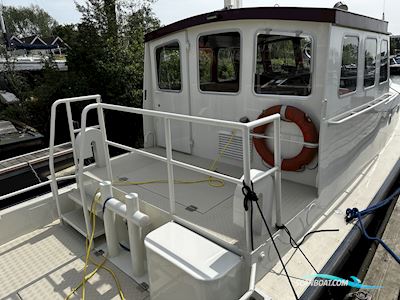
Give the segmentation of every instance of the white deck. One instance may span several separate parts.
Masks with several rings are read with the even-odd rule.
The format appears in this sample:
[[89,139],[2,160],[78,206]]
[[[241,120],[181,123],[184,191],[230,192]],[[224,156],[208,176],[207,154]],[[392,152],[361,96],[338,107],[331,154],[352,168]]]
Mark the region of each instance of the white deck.
[[[68,226],[64,226],[57,221],[42,228],[22,236],[10,242],[0,246],[0,299],[17,300],[49,300],[64,299],[70,292],[72,287],[76,286],[82,278],[84,261],[84,237]],[[112,278],[106,271],[101,270],[87,284],[86,299],[119,299],[118,291]],[[143,300],[149,297],[148,292],[143,290],[140,286],[108,261],[105,266],[112,268],[120,281],[126,299]],[[101,262],[103,257],[96,257],[93,253],[92,258],[97,262]],[[70,299],[80,299],[81,290]],[[91,264],[87,270],[91,271],[95,268]]]
[[[240,241],[244,242],[243,229],[233,223],[233,204],[236,185],[225,181],[223,187],[213,187],[206,182],[187,184],[175,184],[176,208],[177,215],[222,237],[229,243],[234,244]],[[113,161],[113,176],[115,181],[122,179],[129,181],[138,182],[167,179],[166,163],[145,157],[132,155],[129,159],[118,161],[118,159]],[[287,221],[292,218],[317,197],[316,188],[288,181],[282,179],[282,203],[283,221]],[[169,212],[169,199],[168,184],[164,183],[151,183],[153,184],[117,186],[116,187],[125,193],[138,193],[140,199],[165,211]],[[207,176],[179,167],[174,167],[174,175],[176,180],[193,181],[207,179]],[[213,161],[178,152],[174,152],[175,159],[201,167],[208,168]],[[228,164],[218,163],[218,172],[239,178],[243,175],[241,168]],[[105,168],[95,168],[90,173],[106,181]],[[164,148],[153,148],[149,151],[164,156]],[[191,206],[197,207],[195,211],[187,210]]]

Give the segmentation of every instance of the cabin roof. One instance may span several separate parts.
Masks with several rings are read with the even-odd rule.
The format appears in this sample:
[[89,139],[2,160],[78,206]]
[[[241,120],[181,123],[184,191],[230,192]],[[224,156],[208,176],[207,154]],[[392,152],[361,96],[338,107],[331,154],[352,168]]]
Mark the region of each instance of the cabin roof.
[[145,35],[145,42],[160,38],[166,35],[192,27],[209,23],[226,21],[239,20],[270,19],[273,20],[287,20],[317,22],[330,23],[345,27],[353,28],[362,30],[387,34],[388,22],[370,17],[338,9],[328,8],[311,8],[289,7],[256,7],[252,8],[247,8],[224,10],[216,11],[195,16],[176,22],[149,33]]

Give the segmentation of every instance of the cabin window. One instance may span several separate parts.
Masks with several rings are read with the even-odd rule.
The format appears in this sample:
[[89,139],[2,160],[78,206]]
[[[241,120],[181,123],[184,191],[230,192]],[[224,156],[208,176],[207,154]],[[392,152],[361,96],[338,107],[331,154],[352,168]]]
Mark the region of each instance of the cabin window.
[[345,36],[343,42],[342,59],[341,72],[339,94],[344,95],[356,91],[357,87],[358,58],[359,41],[358,37],[350,36]]
[[229,32],[202,36],[199,39],[199,67],[200,89],[201,91],[220,92],[229,92],[234,93],[239,91],[240,65],[240,34],[236,32]]
[[257,36],[257,47],[256,68],[254,89],[256,93],[261,94],[294,95],[292,96],[306,96],[311,94],[311,72],[312,50],[312,41],[311,37],[303,37],[279,35],[261,34]]
[[156,50],[157,71],[158,81],[158,85],[159,89],[164,90],[181,91],[181,74],[180,51],[179,42],[172,42],[159,47]]
[[381,44],[381,53],[380,58],[381,56],[380,73],[380,81],[381,83],[387,81],[388,77],[388,42],[387,40],[383,40]]
[[375,83],[376,64],[377,52],[377,40],[375,39],[367,38],[365,44],[365,57],[364,78],[364,87],[369,87],[374,85]]

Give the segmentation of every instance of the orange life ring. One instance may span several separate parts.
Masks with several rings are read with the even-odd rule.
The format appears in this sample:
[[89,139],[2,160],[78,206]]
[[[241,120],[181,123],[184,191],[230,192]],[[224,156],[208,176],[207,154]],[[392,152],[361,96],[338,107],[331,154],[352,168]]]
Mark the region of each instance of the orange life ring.
[[[276,105],[265,110],[259,115],[258,119],[278,113],[281,113],[281,118],[286,121],[294,122],[300,129],[304,138],[304,142],[314,144],[318,143],[318,133],[316,128],[312,121],[304,112],[297,108],[292,106],[286,106]],[[300,153],[294,157],[282,160],[281,169],[287,171],[296,171],[302,168],[313,160],[318,151],[318,147],[311,147],[304,145]],[[261,138],[253,137],[253,143],[259,155],[260,155],[264,162],[271,166],[274,166],[274,154],[267,146],[265,138]],[[264,135],[266,130],[270,123],[254,128],[253,132],[256,134]],[[282,112],[283,108],[285,112]]]

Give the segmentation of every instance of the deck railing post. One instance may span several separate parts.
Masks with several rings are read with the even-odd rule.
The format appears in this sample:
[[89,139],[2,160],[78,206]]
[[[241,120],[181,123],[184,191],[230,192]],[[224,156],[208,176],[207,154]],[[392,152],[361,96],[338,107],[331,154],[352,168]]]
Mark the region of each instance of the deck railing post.
[[97,145],[97,147],[99,147],[103,146],[104,148],[104,152],[106,157],[105,162],[106,160],[106,168],[108,179],[111,183],[113,181],[112,168],[110,158],[109,150],[109,146],[107,143],[107,136],[105,124],[104,111],[101,105],[101,99],[99,95],[99,97],[95,99],[98,104],[97,110],[99,126],[100,126],[100,130],[102,135],[103,145]]
[[54,157],[55,135],[55,125],[56,113],[58,104],[58,100],[54,102],[51,108],[50,130],[49,152],[49,166],[51,177],[51,181],[50,185],[53,196],[56,203],[56,205],[58,216],[61,220],[61,210],[59,202],[58,193],[58,185],[56,179],[54,163]]
[[73,153],[74,165],[77,166],[78,165],[77,160],[77,155],[75,147],[75,137],[73,123],[71,106],[70,102],[67,102],[65,103],[66,107],[67,117],[70,135],[71,143],[73,151]]
[[78,171],[77,181],[81,198],[85,221],[87,233],[87,237],[90,238],[91,230],[90,218],[89,214],[85,188],[84,187],[83,177],[84,161],[83,157],[84,157],[85,142],[86,136],[86,127],[88,110],[86,106],[82,113],[81,122],[81,137],[79,150]]
[[[245,183],[249,186],[251,186],[251,176],[250,171],[251,167],[250,156],[249,157],[250,151],[250,135],[249,130],[248,128],[244,128],[242,129],[243,151],[243,163],[244,179]],[[245,229],[246,245],[247,251],[250,253],[253,249],[252,250],[251,237],[251,221],[250,210],[244,210]]]
[[276,169],[274,176],[275,189],[276,209],[276,224],[278,227],[282,226],[281,203],[282,199],[281,186],[281,152],[280,129],[280,118],[278,118],[273,121],[274,127],[274,161]]
[[138,194],[134,193],[131,193],[127,195],[126,194],[125,199],[127,216],[130,251],[132,264],[132,271],[134,275],[138,277],[142,276],[145,272],[145,258],[146,260],[145,252],[146,252],[144,243],[142,238],[141,231],[141,227],[133,222],[134,215],[141,215],[143,220],[144,219],[148,220],[148,216],[140,213],[139,207],[139,203]]
[[165,135],[166,149],[167,166],[168,176],[169,195],[170,203],[170,212],[171,218],[175,213],[175,196],[174,177],[173,166],[172,162],[173,158],[172,152],[171,123],[170,119],[166,118],[164,118]]

